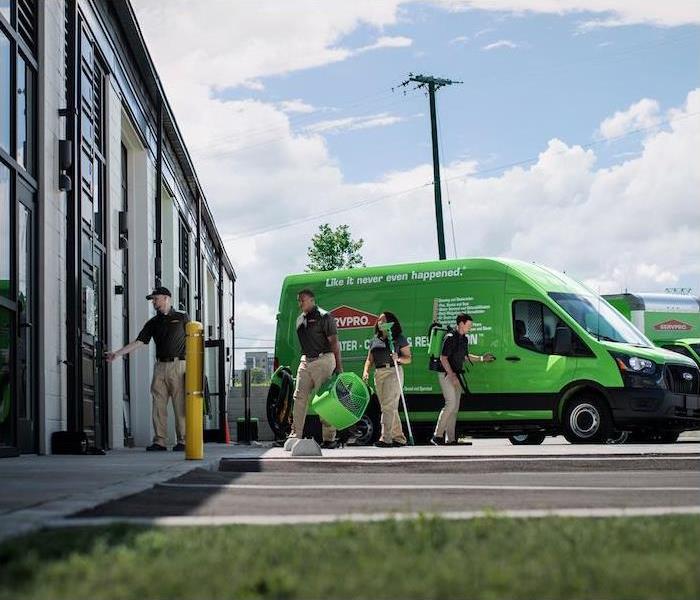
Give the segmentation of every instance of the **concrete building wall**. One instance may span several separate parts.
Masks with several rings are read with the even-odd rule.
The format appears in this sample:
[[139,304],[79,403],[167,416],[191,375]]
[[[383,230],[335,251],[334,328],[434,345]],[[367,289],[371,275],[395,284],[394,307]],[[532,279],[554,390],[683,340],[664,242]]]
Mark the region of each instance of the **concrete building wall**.
[[64,137],[64,124],[57,111],[65,105],[64,82],[64,1],[43,2],[43,9],[39,13],[39,97],[44,99],[38,106],[39,151],[38,155],[40,183],[37,226],[38,250],[38,289],[46,291],[38,307],[38,371],[41,375],[38,388],[39,452],[45,452],[49,450],[51,434],[66,427],[66,392],[65,313],[66,309],[65,278],[66,194],[58,190],[58,141]]
[[[107,66],[104,113],[106,174],[105,216],[106,220],[106,331],[105,350],[120,348],[124,344],[123,317],[124,301],[129,300],[129,339],[134,340],[145,322],[155,314],[145,297],[155,283],[156,196],[161,201],[162,283],[171,289],[177,307],[179,279],[179,214],[183,214],[192,231],[186,241],[190,252],[189,315],[194,319],[195,295],[201,293],[205,334],[219,337],[219,258],[214,249],[215,233],[203,235],[203,290],[197,291],[196,205],[197,191],[196,176],[187,171],[179,138],[165,140],[163,181],[170,189],[157,180],[156,167],[157,126],[153,101],[154,83],[141,80],[147,71],[133,65],[135,53],[143,61],[151,60],[141,48],[129,46],[122,29],[113,22],[121,5],[121,18],[128,13],[126,0],[78,0],[78,9],[93,33]],[[37,403],[38,452],[49,453],[52,433],[68,429],[67,313],[81,308],[67,305],[66,296],[68,195],[59,189],[59,141],[67,138],[65,115],[58,112],[66,107],[66,4],[65,0],[39,1],[38,36],[37,174],[36,251],[38,268],[36,285]],[[125,363],[119,359],[107,367],[107,445],[114,449],[123,446],[125,413],[136,445],[145,447],[152,439],[150,384],[155,357],[154,343],[132,354],[129,362],[130,404],[123,404]],[[230,380],[233,356],[233,338],[230,324],[234,284],[229,273],[225,271],[223,335],[231,357],[226,364],[226,381]],[[122,144],[126,145],[128,180],[128,250],[120,249],[119,214],[122,209]],[[123,284],[123,265],[128,251],[129,270],[125,296],[114,289]],[[174,438],[172,417],[170,435]]]

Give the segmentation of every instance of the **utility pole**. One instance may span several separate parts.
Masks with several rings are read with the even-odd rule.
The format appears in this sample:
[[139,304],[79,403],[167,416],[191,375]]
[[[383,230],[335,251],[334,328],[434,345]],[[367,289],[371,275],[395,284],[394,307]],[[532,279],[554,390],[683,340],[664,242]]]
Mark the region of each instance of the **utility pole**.
[[441,191],[437,123],[435,93],[439,88],[450,85],[464,83],[460,81],[457,81],[425,75],[415,75],[409,72],[409,79],[403,82],[400,86],[404,87],[413,82],[418,84],[415,89],[427,87],[429,99],[430,109],[432,144],[434,179],[434,187],[435,207],[439,260],[446,260]]

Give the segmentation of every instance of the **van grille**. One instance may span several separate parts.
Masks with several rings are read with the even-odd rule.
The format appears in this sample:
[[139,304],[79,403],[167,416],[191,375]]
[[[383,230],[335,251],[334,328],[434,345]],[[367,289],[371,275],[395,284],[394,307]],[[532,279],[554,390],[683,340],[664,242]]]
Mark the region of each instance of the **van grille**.
[[700,371],[697,367],[693,367],[678,365],[666,365],[664,372],[664,378],[667,388],[674,393],[689,394],[696,394],[700,393]]

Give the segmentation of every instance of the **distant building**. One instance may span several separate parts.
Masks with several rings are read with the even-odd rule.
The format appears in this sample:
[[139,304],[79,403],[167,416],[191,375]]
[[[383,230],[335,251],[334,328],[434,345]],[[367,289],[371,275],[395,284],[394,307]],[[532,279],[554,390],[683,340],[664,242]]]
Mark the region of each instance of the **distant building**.
[[257,351],[249,352],[251,351],[245,353],[245,368],[250,370],[255,369],[260,369],[264,372],[266,381],[270,378],[274,370],[274,355],[266,351]]

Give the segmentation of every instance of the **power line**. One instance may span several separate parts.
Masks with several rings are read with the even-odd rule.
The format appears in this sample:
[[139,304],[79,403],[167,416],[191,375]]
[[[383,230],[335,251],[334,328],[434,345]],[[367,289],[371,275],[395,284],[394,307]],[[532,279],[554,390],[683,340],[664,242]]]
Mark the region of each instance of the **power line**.
[[[319,113],[315,111],[311,113],[287,117],[288,124],[249,131],[242,134],[227,134],[222,136],[210,138],[208,143],[193,147],[197,150],[213,150],[225,146],[231,141],[248,140],[253,141],[262,134],[273,132],[286,132],[308,122],[319,121]],[[345,105],[346,109],[356,108],[371,103],[379,109],[385,109],[398,103],[398,99],[386,102],[393,97],[394,88],[379,93],[368,97],[364,100],[351,104]],[[232,150],[231,153],[259,145],[246,143]],[[272,143],[278,140],[287,138],[282,135],[264,141],[264,144]],[[347,114],[347,110],[340,113],[336,112],[332,116]],[[381,99],[380,103],[376,105],[376,99]]]
[[[392,193],[380,196],[376,198],[364,200],[350,205],[331,210],[313,214],[306,217],[274,225],[251,229],[232,236],[222,237],[224,242],[238,241],[273,231],[279,230],[325,217],[353,210],[385,200],[403,195],[433,185],[432,181],[423,184]],[[613,143],[640,133],[657,129],[661,126],[680,121],[700,115],[700,111],[662,121],[652,126],[636,129],[612,138],[595,141],[583,144],[572,144],[585,149],[608,143]],[[484,169],[469,172],[441,179],[446,182],[469,177],[490,174],[511,168],[535,162],[539,159],[539,154],[528,158]],[[552,155],[561,155],[566,153],[568,150],[552,153]]]
[[[289,135],[282,135],[267,139],[254,143],[242,145],[215,153],[217,157],[228,156],[233,155],[248,150],[276,143],[276,142],[287,139]],[[381,107],[381,108],[385,109],[400,103],[403,100],[397,99],[389,103]],[[206,147],[212,151],[217,148]],[[313,132],[307,132],[307,134],[313,134]],[[223,145],[223,141],[222,143],[219,145]]]

